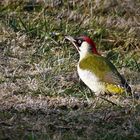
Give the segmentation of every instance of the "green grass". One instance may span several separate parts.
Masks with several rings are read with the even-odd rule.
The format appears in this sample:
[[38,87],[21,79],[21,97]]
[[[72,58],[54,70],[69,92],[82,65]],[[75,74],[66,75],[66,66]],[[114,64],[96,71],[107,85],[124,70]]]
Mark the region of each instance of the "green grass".
[[[9,137],[8,132],[11,132],[14,140],[21,135],[25,139],[51,139],[57,137],[64,139],[93,139],[91,138],[106,140],[113,139],[117,140],[122,139],[138,139],[140,130],[139,119],[139,100],[131,99],[124,97],[106,97],[123,106],[122,108],[113,106],[105,101],[96,99],[85,85],[79,81],[76,70],[77,63],[79,58],[78,54],[71,44],[64,40],[65,35],[79,36],[85,34],[91,37],[95,42],[100,53],[110,59],[118,69],[125,77],[139,96],[140,88],[140,43],[139,34],[140,30],[138,22],[139,20],[139,0],[134,0],[126,2],[112,1],[108,2],[104,0],[99,2],[93,1],[67,1],[65,0],[61,3],[53,2],[34,4],[34,8],[31,3],[24,1],[13,1],[6,4],[3,0],[0,6],[0,24],[1,28],[0,39],[0,103],[1,109],[0,122],[4,122],[0,129],[1,139]],[[11,125],[10,129],[5,125]],[[25,136],[23,129],[26,130]],[[8,110],[10,114],[6,114]],[[16,126],[14,130],[12,126]],[[28,126],[31,129],[28,131]],[[19,135],[15,133],[18,131]],[[42,118],[46,116],[44,120]],[[18,122],[18,117],[20,118]]]

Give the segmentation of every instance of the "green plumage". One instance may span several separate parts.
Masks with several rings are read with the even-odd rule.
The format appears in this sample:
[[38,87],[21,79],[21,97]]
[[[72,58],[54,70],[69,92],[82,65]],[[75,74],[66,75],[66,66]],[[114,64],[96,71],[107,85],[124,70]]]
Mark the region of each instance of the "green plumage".
[[117,70],[113,64],[105,58],[101,56],[95,54],[89,53],[80,61],[79,66],[80,68],[84,70],[88,70],[92,72],[100,78],[98,79],[104,80],[105,76],[108,75],[108,74],[113,72],[117,77],[119,76]]
[[[119,85],[124,87],[129,85],[127,85],[127,84],[122,76],[119,73],[115,67],[110,61],[103,57],[102,56],[91,53],[87,53],[87,54],[79,63],[79,67],[84,70],[87,70],[91,72],[96,75],[99,79],[99,81],[104,82],[106,84],[111,84],[115,86],[116,85],[118,86]],[[126,83],[126,85],[124,85],[125,83]]]
[[95,92],[117,93],[119,94],[124,93],[124,91],[130,92],[131,94],[131,89],[130,87],[125,80],[120,74],[112,63],[107,59],[103,57],[97,52],[95,44],[92,40],[92,39],[86,36],[82,36],[77,38],[74,38],[69,36],[65,38],[71,41],[78,51],[80,55],[80,59],[78,68],[78,72],[80,77],[83,81],[89,88]]

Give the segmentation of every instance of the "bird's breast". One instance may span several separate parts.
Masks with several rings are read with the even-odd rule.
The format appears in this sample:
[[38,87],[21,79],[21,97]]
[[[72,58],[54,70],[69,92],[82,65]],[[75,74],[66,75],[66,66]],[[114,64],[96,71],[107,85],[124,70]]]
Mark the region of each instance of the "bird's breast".
[[81,69],[78,64],[77,70],[78,68],[78,73],[81,80],[94,92],[96,93],[94,94],[99,94],[104,92],[105,90],[105,86],[104,85],[94,73],[90,71],[85,69]]

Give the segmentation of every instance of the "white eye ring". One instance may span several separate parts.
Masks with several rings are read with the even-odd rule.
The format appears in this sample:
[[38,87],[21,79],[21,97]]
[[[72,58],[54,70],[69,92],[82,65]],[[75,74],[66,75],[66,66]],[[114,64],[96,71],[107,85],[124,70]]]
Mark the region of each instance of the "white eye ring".
[[81,44],[83,42],[80,40],[78,40],[78,44]]

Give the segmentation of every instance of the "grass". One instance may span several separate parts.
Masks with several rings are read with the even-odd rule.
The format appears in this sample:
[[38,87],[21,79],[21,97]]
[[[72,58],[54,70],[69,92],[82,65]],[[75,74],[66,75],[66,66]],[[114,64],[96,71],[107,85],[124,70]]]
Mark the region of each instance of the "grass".
[[1,2],[0,11],[0,24],[1,28],[0,39],[0,102],[1,109],[0,120],[0,139],[8,138],[9,139],[17,139],[20,137],[24,139],[92,139],[92,138],[105,140],[112,139],[138,139],[140,130],[139,117],[139,100],[131,99],[127,97],[120,97],[116,96],[106,97],[124,107],[114,106],[100,99],[96,99],[90,92],[88,88],[80,82],[76,71],[76,67],[79,57],[75,49],[69,43],[64,41],[64,36],[67,35],[77,36],[85,34],[93,38],[100,53],[110,59],[118,69],[126,78],[135,92],[139,95],[140,89],[140,44],[139,33],[140,29],[139,24],[139,0],[125,1],[87,1],[62,1],[56,2],[49,1],[45,3],[29,3],[26,1],[14,1],[5,2]]

